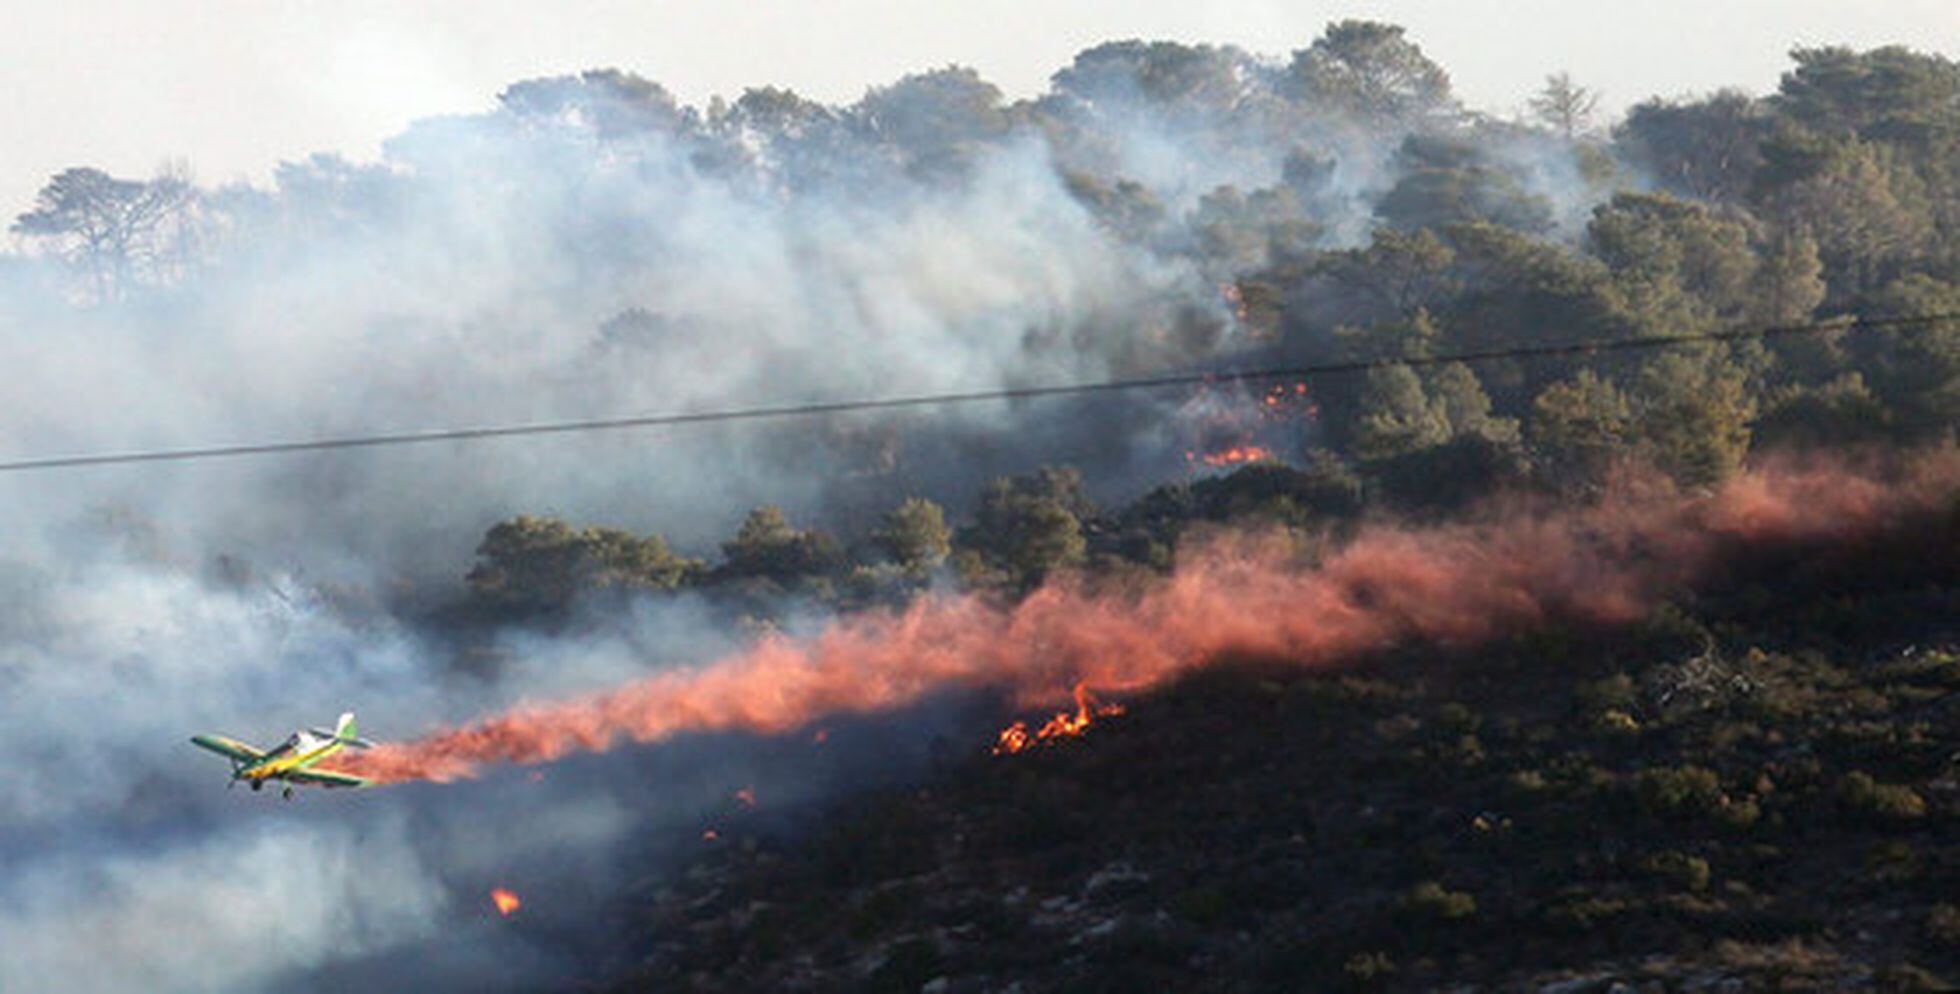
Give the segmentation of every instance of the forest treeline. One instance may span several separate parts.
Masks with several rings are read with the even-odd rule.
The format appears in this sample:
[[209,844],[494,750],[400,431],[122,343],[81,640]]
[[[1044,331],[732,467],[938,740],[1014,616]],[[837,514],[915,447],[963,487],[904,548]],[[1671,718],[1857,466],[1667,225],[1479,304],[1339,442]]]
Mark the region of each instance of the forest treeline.
[[[671,128],[704,145],[739,131],[745,147],[792,159],[832,142],[869,143],[912,172],[942,177],[970,168],[986,145],[1038,135],[1071,191],[1114,238],[1191,260],[1221,284],[1237,327],[1184,329],[1217,340],[1208,358],[1311,360],[1383,359],[1866,317],[1960,313],[1960,64],[1902,49],[1798,49],[1777,93],[1645,101],[1609,128],[1592,121],[1593,95],[1561,74],[1533,101],[1536,122],[1497,121],[1462,110],[1444,73],[1395,27],[1345,22],[1279,66],[1230,48],[1122,42],[1085,50],[1040,99],[1010,104],[968,69],[911,76],[843,110],[757,89],[699,115],[676,108],[655,85],[605,72],[524,85],[504,95],[512,106],[642,108],[610,126]],[[587,587],[765,586],[849,602],[921,585],[945,564],[970,588],[1023,591],[1059,567],[1163,567],[1191,523],[1249,517],[1305,528],[1351,518],[1377,499],[1413,512],[1454,506],[1504,487],[1587,493],[1617,461],[1636,457],[1691,487],[1717,482],[1769,447],[1919,442],[1951,436],[1960,414],[1960,322],[1900,332],[1825,331],[1776,339],[1575,357],[1387,367],[1304,384],[1313,400],[1283,446],[1260,446],[1261,462],[1222,477],[1166,485],[1123,508],[1098,509],[1075,471],[1060,467],[994,481],[957,528],[940,505],[916,496],[893,508],[881,529],[846,540],[791,524],[777,507],[757,508],[713,563],[679,556],[661,539],[525,516],[499,525],[486,536],[471,582],[478,596],[524,610],[558,609]],[[1200,147],[1228,150],[1238,134],[1300,134],[1272,186],[1212,188],[1181,216],[1147,184],[1111,171],[1112,119],[1145,114]],[[1398,134],[1360,237],[1343,236],[1357,193],[1342,188],[1359,135]],[[1566,162],[1588,208],[1577,225],[1560,224],[1558,200],[1521,162]]]
[[[1922,442],[1951,437],[1960,418],[1960,321],[1898,331],[1829,330],[1781,338],[1569,357],[1404,365],[1393,359],[1897,315],[1960,314],[1960,63],[1903,48],[1797,48],[1776,92],[1645,100],[1611,123],[1596,117],[1597,95],[1565,73],[1550,78],[1523,121],[1467,111],[1442,68],[1394,25],[1347,20],[1282,59],[1221,46],[1121,40],[1081,51],[1040,96],[1014,101],[969,68],[950,67],[905,77],[840,108],[768,86],[688,108],[653,81],[611,69],[513,84],[490,115],[422,122],[394,140],[379,165],[322,156],[280,168],[275,189],[201,189],[180,169],[144,182],[79,168],[56,175],[12,229],[70,271],[76,297],[102,304],[170,293],[266,237],[346,238],[389,217],[427,183],[453,182],[512,141],[548,156],[596,157],[636,175],[790,212],[816,200],[892,204],[982,188],[989,171],[1033,158],[1124,264],[1176,273],[1144,319],[1102,328],[1094,313],[1021,328],[1018,349],[1034,369],[1055,353],[1093,354],[1115,372],[1381,359],[1382,368],[1298,384],[1281,418],[1259,418],[1261,395],[1213,397],[1226,416],[1199,430],[1201,444],[1233,446],[1234,474],[1167,485],[1120,509],[1097,508],[1079,474],[1063,467],[998,479],[953,515],[923,495],[894,505],[880,529],[844,538],[793,523],[774,506],[755,509],[713,563],[679,554],[663,538],[539,517],[512,518],[485,535],[469,584],[484,605],[547,613],[599,588],[793,590],[844,603],[919,587],[945,567],[971,588],[1025,590],[1058,567],[1163,567],[1190,522],[1256,515],[1302,528],[1342,520],[1378,499],[1413,512],[1450,507],[1505,487],[1588,493],[1620,459],[1641,459],[1688,488],[1716,483],[1770,447]],[[591,331],[600,345],[701,358],[703,338],[657,307],[624,309]],[[539,238],[602,238],[613,218],[598,201],[574,203],[578,226]],[[490,177],[473,196],[507,195]]]

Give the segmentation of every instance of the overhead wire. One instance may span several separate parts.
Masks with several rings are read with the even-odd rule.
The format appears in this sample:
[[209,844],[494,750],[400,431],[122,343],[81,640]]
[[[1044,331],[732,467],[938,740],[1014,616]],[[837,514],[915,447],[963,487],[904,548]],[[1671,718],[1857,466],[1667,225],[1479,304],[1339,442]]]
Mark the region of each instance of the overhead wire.
[[701,424],[826,416],[846,413],[896,410],[1225,383],[1296,379],[1363,372],[1397,365],[1418,368],[1450,364],[1618,352],[1689,344],[1760,340],[1818,333],[1879,330],[1910,331],[1960,319],[1960,312],[1831,321],[1601,340],[1580,340],[1416,356],[1385,357],[1271,367],[1185,372],[1145,377],[876,398],[861,398],[765,406],[523,423],[434,428],[331,437],[82,454],[19,457],[0,461],[0,473],[228,458]]

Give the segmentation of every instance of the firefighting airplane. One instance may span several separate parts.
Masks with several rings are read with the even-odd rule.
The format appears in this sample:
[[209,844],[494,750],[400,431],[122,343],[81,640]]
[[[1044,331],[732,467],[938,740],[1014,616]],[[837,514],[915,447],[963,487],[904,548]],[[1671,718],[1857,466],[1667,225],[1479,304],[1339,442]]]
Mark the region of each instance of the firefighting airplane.
[[344,746],[371,748],[373,743],[358,737],[354,714],[349,712],[341,715],[334,730],[315,728],[296,731],[281,745],[266,751],[222,735],[195,735],[189,741],[202,748],[226,756],[234,764],[230,786],[241,780],[249,783],[254,791],[260,791],[268,780],[285,780],[284,797],[290,801],[294,793],[293,785],[315,785],[328,788],[367,786],[371,780],[355,775],[316,767],[316,763]]

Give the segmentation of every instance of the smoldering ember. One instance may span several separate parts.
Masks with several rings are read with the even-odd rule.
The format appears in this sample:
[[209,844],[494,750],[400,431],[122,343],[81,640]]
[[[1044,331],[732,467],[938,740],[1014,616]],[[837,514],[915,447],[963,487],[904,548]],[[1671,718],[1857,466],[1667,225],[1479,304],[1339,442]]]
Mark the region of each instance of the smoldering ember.
[[[373,151],[317,152],[240,179],[202,179],[195,153],[150,172],[79,161],[39,177],[0,254],[0,493],[10,526],[0,572],[0,991],[1124,991],[1934,991],[1960,984],[1960,226],[1960,26],[1948,19],[1898,43],[1804,43],[1755,89],[1603,95],[1579,55],[1500,107],[1472,102],[1439,55],[1460,40],[1329,11],[1320,28],[1262,51],[1209,38],[1132,41],[1122,21],[1018,95],[961,63],[888,77],[843,103],[769,83],[689,102],[645,66],[555,70],[482,93],[478,108],[398,125]],[[416,51],[351,14],[343,50]],[[134,62],[54,84],[104,94],[147,71]],[[1800,11],[1760,15],[1792,38],[1822,31]]]

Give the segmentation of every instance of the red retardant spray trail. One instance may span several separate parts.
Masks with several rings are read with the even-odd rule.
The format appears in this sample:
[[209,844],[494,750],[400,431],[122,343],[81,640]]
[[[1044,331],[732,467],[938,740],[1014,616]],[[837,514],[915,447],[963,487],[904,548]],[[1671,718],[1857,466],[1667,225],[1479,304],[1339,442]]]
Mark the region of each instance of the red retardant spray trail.
[[1001,687],[1029,706],[1066,701],[1077,687],[1117,694],[1141,691],[1230,653],[1326,665],[1408,639],[1467,645],[1557,619],[1613,624],[1638,620],[1666,593],[1707,574],[1728,553],[1765,543],[1851,541],[1950,506],[1960,492],[1960,454],[1945,450],[1878,468],[1817,461],[1768,463],[1708,492],[1688,494],[1631,474],[1584,507],[1513,501],[1451,524],[1417,527],[1372,523],[1309,563],[1281,536],[1227,535],[1184,549],[1174,573],[1142,589],[1103,591],[1069,578],[1052,582],[1011,607],[973,596],[929,595],[901,611],[877,611],[840,618],[812,638],[767,637],[745,651],[695,668],[668,671],[602,693],[529,705],[410,741],[382,745],[342,765],[380,781],[471,777],[487,764],[546,762],[575,752],[604,750],[621,741],[654,742],[684,733],[738,730],[777,734],[832,714],[894,709],[954,687]]

